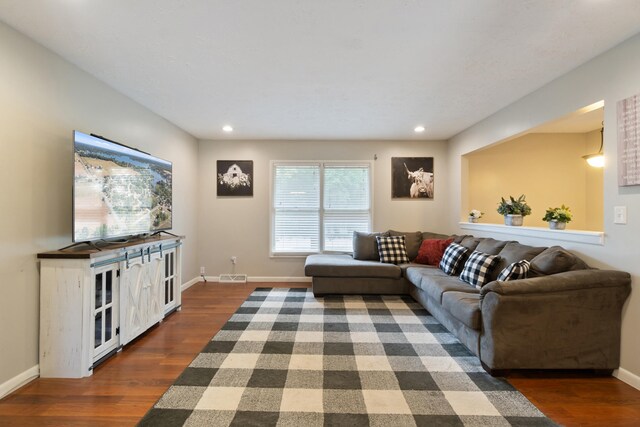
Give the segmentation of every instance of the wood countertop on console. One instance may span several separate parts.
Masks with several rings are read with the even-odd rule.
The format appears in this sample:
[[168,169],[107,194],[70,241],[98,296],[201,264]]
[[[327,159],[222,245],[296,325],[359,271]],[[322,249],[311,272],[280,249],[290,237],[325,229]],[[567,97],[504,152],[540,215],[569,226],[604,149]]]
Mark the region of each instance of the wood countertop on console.
[[100,249],[87,245],[80,245],[66,249],[44,252],[36,254],[38,259],[87,259],[101,257],[116,252],[123,252],[121,250],[141,245],[146,245],[173,241],[184,240],[186,236],[156,236],[152,237],[131,239],[125,242],[112,242],[106,243],[102,242],[96,245]]

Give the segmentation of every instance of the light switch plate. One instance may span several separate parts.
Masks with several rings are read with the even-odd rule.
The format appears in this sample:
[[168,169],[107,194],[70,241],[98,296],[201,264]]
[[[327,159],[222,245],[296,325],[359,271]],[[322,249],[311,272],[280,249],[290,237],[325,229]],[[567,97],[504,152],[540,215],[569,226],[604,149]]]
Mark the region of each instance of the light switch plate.
[[617,224],[627,224],[627,207],[625,206],[615,206],[614,209],[614,223]]

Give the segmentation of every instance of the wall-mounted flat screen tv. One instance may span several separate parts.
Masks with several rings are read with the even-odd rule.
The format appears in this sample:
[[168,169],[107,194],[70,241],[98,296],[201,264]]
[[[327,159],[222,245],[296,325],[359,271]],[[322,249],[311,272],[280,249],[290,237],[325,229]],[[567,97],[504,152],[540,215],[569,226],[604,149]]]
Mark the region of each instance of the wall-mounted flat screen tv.
[[74,131],[74,174],[73,197],[73,242],[89,241],[118,238],[156,232],[172,228],[172,163],[118,143],[103,138]]

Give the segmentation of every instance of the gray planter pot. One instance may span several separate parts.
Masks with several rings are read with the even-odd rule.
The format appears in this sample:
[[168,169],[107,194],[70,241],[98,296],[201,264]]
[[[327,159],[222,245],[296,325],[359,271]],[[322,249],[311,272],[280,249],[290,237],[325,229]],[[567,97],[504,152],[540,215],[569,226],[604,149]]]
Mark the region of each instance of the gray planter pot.
[[523,215],[508,214],[504,216],[504,219],[505,225],[510,226],[522,226],[523,224]]
[[566,223],[562,222],[554,221],[550,221],[548,222],[550,230],[551,229],[558,230],[564,230],[566,226]]

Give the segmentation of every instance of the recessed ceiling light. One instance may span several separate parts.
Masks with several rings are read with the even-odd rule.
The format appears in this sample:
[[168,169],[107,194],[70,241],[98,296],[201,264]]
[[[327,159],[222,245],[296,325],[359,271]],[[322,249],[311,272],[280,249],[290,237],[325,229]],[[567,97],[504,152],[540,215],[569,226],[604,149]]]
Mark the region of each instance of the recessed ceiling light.
[[414,128],[414,132],[419,133],[421,133],[425,131],[425,127],[421,125],[419,125]]
[[229,125],[224,125],[226,126],[223,126],[222,130],[225,132],[229,133],[233,131],[233,127]]

